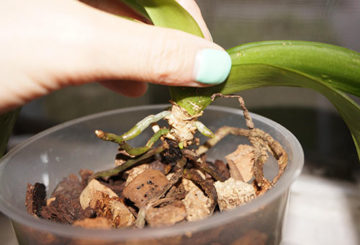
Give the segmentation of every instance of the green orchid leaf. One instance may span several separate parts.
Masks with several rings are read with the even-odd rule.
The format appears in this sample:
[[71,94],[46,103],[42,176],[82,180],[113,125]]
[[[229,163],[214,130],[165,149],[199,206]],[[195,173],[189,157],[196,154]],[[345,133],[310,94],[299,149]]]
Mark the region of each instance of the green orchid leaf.
[[138,14],[148,19],[149,21],[150,19],[150,18],[147,13],[143,6],[139,4],[135,1],[131,0],[117,0],[122,2],[124,3],[132,9]]
[[1,127],[0,134],[0,159],[6,150],[8,141],[12,132],[14,125],[19,113],[20,109],[16,109],[16,110],[11,111],[0,115],[0,129]]
[[202,31],[190,14],[184,9],[176,1],[172,0],[121,0],[126,4],[131,7],[135,6],[138,11],[140,9],[144,11],[154,25],[168,28],[177,29],[185,32],[203,37]]
[[360,53],[341,47],[322,43],[299,41],[267,41],[246,44],[227,50],[232,58],[233,65],[242,64],[266,64],[286,68],[290,70],[299,71],[317,78],[342,91],[358,96],[360,96]]

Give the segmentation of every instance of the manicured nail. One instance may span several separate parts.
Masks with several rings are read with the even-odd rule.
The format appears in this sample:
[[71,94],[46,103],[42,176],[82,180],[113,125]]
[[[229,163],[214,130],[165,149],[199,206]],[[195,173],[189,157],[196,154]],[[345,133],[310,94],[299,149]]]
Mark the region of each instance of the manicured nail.
[[224,82],[230,72],[231,66],[231,59],[229,55],[226,51],[213,49],[203,49],[197,53],[195,63],[195,77],[196,81],[201,83],[208,84],[218,84]]

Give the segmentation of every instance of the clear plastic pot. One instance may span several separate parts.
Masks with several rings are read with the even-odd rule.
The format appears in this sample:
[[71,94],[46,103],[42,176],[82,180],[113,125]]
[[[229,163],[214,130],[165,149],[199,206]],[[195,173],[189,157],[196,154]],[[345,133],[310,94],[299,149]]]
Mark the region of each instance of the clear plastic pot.
[[[289,161],[287,169],[276,185],[264,195],[255,199],[249,203],[227,212],[219,213],[201,221],[181,223],[169,227],[157,228],[105,230],[92,230],[55,223],[33,217],[27,213],[24,204],[27,183],[43,182],[47,187],[48,194],[52,191],[58,182],[71,173],[77,173],[81,169],[101,170],[112,167],[115,154],[117,150],[116,144],[99,140],[93,133],[95,129],[101,129],[105,131],[121,133],[126,131],[145,116],[159,112],[164,109],[166,105],[136,107],[106,112],[74,120],[49,129],[33,137],[23,144],[10,152],[2,160],[0,166],[0,210],[11,219],[20,244],[176,244],[241,244],[247,241],[253,242],[245,244],[278,244],[281,239],[282,224],[288,199],[289,187],[300,173],[303,165],[303,151],[297,139],[286,129],[277,123],[258,115],[252,114],[255,125],[270,134],[283,145],[289,156]],[[245,127],[241,110],[219,107],[209,107],[200,120],[213,130],[224,125]],[[233,136],[229,136],[219,143],[217,147],[209,153],[209,158],[220,159],[225,155],[233,151],[240,142],[246,143],[248,139]],[[265,165],[265,174],[269,179],[277,173],[277,161],[273,160]],[[150,136],[150,130],[143,132],[144,137],[138,137],[130,142],[134,145],[142,145]]]

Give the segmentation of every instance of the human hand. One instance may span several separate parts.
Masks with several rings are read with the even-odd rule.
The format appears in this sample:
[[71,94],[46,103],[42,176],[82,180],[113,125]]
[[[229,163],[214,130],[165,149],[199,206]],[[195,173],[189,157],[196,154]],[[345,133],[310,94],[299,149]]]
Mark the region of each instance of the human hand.
[[[90,82],[99,81],[105,86],[128,96],[139,96],[146,92],[146,82],[161,84],[169,86],[206,86],[223,82],[229,73],[231,62],[229,57],[222,48],[210,41],[211,37],[201,16],[200,11],[193,0],[178,0],[180,4],[192,14],[202,28],[207,40],[180,31],[167,29],[130,21],[96,9],[77,1],[71,0],[38,0],[34,1],[4,0],[0,12],[0,64],[0,71],[1,77],[0,86],[0,113],[21,105],[33,99],[69,85],[79,85]],[[110,0],[85,0],[83,1],[100,8],[135,18],[140,18],[125,6],[120,4],[115,9]]]

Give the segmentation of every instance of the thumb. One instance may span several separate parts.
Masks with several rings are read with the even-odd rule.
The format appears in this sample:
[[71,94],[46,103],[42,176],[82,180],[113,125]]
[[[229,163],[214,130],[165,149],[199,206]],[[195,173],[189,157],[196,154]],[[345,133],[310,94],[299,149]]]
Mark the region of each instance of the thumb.
[[230,56],[219,46],[207,40],[179,31],[134,22],[83,6],[81,15],[85,19],[83,31],[87,32],[84,36],[91,38],[80,48],[75,44],[73,54],[83,54],[86,58],[87,66],[74,64],[72,66],[75,72],[86,74],[86,77],[97,77],[103,79],[111,79],[157,83],[170,86],[204,86],[204,84],[218,84],[224,81],[229,73],[231,65]]

